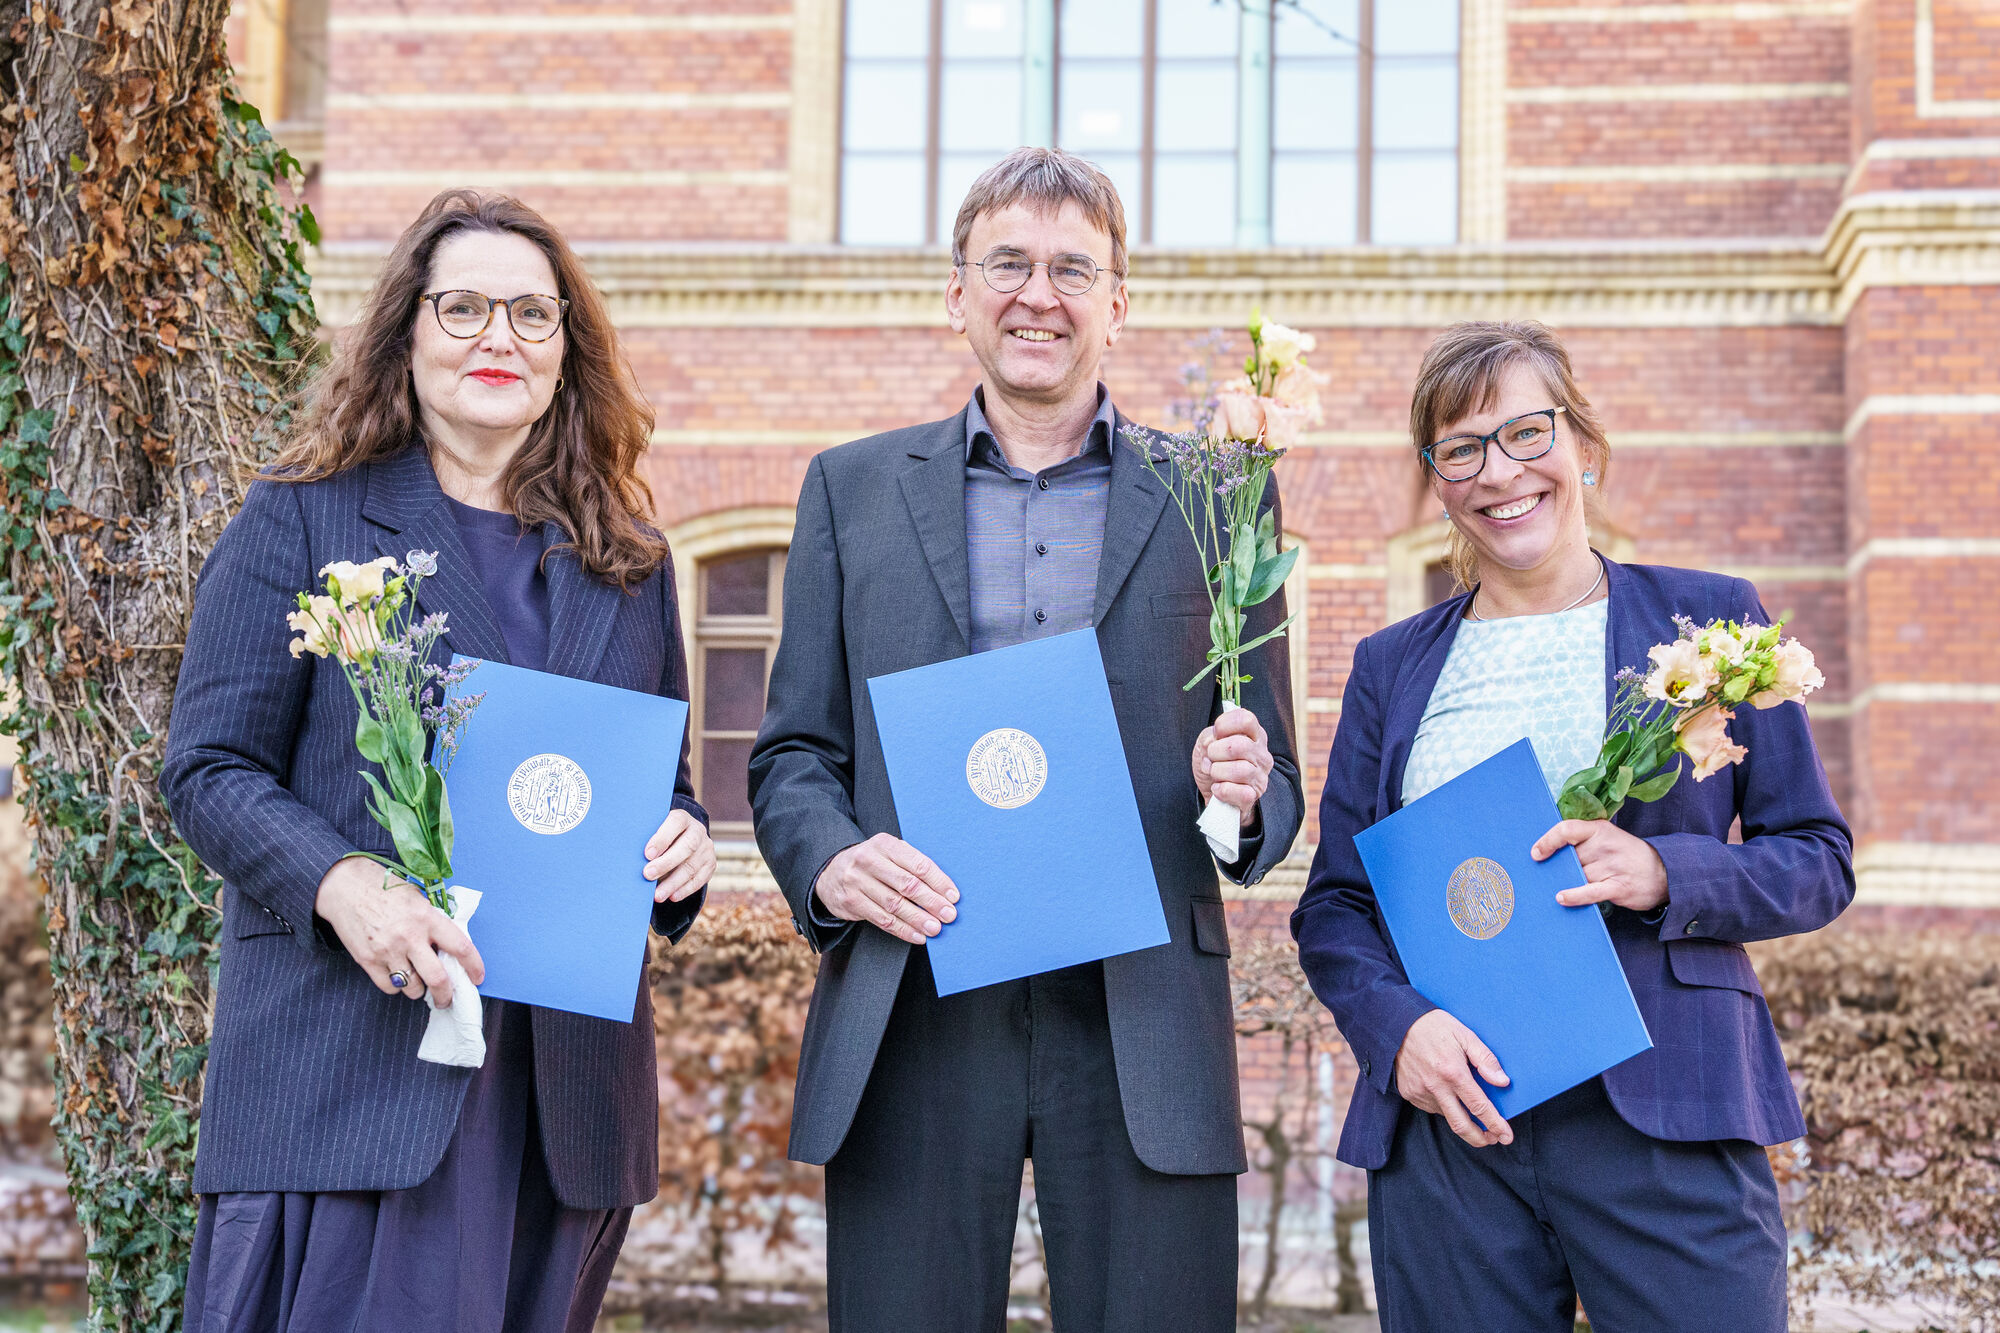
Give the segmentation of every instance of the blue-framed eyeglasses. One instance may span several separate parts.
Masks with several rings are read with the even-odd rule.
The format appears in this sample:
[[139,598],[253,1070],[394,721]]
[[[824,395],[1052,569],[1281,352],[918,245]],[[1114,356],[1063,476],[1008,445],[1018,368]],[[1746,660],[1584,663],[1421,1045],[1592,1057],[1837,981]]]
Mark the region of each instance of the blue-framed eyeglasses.
[[1479,475],[1485,465],[1488,446],[1496,443],[1508,457],[1522,463],[1547,455],[1555,443],[1555,418],[1567,408],[1558,406],[1510,419],[1488,434],[1452,436],[1423,448],[1420,455],[1437,476],[1448,482],[1467,482]]

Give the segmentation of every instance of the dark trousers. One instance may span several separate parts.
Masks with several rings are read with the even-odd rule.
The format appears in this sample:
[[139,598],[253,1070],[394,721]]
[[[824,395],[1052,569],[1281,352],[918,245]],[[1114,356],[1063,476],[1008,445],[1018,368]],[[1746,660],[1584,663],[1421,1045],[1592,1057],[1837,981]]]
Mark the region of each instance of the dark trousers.
[[1137,1158],[1125,1125],[1108,1023],[1101,965],[1090,964],[938,999],[926,952],[914,949],[853,1127],[826,1171],[830,1333],[1001,1333],[1005,1316],[1024,1159],[1032,1159],[1051,1290],[1053,1326],[1064,1333],[1223,1333],[1234,1328],[1237,1263],[1236,1179],[1231,1175],[1175,1176],[1152,1171]]
[[1442,1117],[1405,1108],[1387,1167],[1369,1174],[1369,1235],[1383,1333],[1423,1333],[1468,1327],[1523,1333],[1570,1333],[1578,1296],[1599,1333],[1700,1333],[1782,1333],[1786,1326],[1786,1241],[1772,1172],[1762,1148],[1744,1141],[1672,1142],[1653,1139],[1628,1126],[1609,1103],[1600,1080],[1593,1079],[1511,1120],[1515,1142],[1476,1149],[1455,1137]]

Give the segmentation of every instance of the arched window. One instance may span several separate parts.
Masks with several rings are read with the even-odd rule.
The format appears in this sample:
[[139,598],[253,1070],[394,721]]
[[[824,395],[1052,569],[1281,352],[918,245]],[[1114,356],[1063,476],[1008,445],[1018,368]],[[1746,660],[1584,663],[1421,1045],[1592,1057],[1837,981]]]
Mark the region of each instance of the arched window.
[[754,509],[706,515],[670,531],[691,680],[690,722],[693,775],[697,797],[711,816],[711,832],[718,841],[747,840],[753,836],[746,767],[763,714],[767,684],[781,629],[783,576],[793,519],[791,509]]

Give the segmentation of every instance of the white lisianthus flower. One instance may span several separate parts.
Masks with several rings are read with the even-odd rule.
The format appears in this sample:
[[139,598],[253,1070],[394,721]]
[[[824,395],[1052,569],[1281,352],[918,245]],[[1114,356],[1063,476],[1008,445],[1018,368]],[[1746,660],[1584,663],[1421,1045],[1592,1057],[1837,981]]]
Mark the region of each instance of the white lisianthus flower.
[[393,557],[381,557],[363,564],[347,561],[335,561],[326,566],[319,572],[327,581],[329,592],[345,605],[365,604],[380,600],[384,596],[386,578],[400,570]]
[[1264,322],[1260,329],[1259,359],[1266,366],[1277,372],[1282,372],[1296,365],[1303,354],[1311,352],[1317,344],[1314,336],[1274,322]]
[[1758,709],[1767,709],[1786,701],[1802,698],[1825,685],[1824,676],[1817,668],[1812,652],[1796,639],[1788,639],[1772,650],[1776,672],[1774,681],[1770,687],[1751,696],[1749,702]]
[[1647,697],[1682,707],[1688,706],[1706,697],[1719,681],[1720,673],[1715,663],[1703,656],[1695,640],[1680,638],[1670,643],[1655,646],[1648,651],[1653,667],[1646,677],[1644,691]]

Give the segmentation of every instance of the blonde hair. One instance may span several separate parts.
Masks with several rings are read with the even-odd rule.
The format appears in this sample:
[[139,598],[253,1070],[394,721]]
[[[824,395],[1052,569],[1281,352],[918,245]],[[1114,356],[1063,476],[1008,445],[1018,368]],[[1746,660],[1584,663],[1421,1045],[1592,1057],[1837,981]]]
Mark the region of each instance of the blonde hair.
[[1109,234],[1111,241],[1111,268],[1123,279],[1127,269],[1125,213],[1117,190],[1107,175],[1087,159],[1056,149],[1033,146],[1018,148],[982,173],[969,189],[955,220],[952,239],[952,259],[955,267],[967,262],[966,243],[976,217],[1024,201],[1036,210],[1059,211],[1065,203],[1075,203],[1093,225]]
[[[1601,485],[1608,472],[1611,448],[1600,419],[1575,380],[1567,351],[1553,332],[1537,321],[1472,321],[1450,326],[1429,345],[1418,372],[1410,416],[1411,443],[1419,451],[1436,442],[1450,423],[1492,407],[1507,369],[1519,364],[1533,368],[1583,445],[1585,466],[1596,471]],[[1461,588],[1471,587],[1478,577],[1477,550],[1455,527],[1449,538],[1443,565]],[[1584,495],[1587,509],[1597,503],[1594,489]]]

